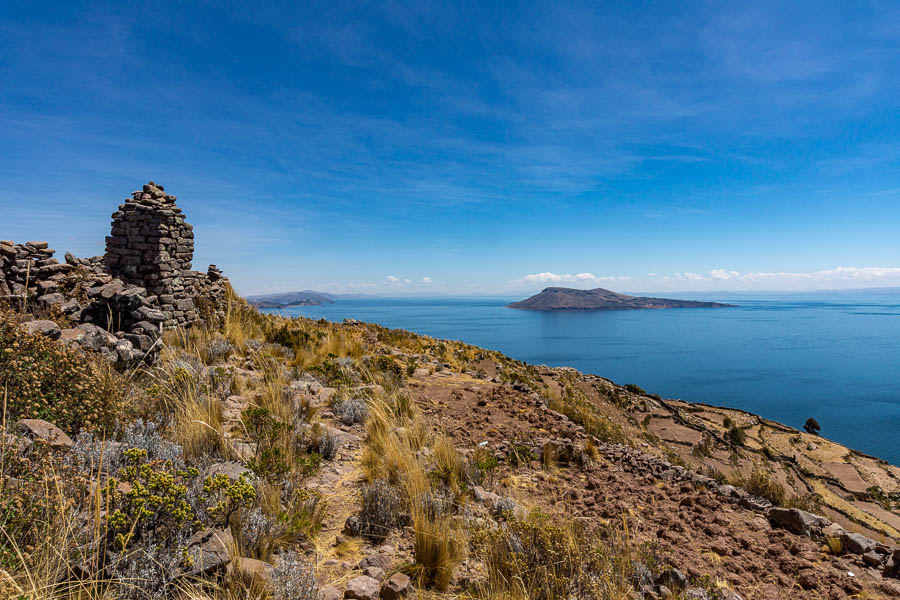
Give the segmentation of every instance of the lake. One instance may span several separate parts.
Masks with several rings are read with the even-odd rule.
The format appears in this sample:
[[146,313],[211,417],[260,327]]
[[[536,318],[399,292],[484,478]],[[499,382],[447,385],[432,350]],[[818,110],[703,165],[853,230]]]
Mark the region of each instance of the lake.
[[609,378],[618,383],[636,383],[648,391],[667,397],[744,409],[798,428],[811,416],[819,421],[824,436],[900,465],[900,290],[795,294],[667,294],[676,298],[715,300],[738,305],[732,308],[604,311],[535,312],[510,309],[504,305],[520,297],[368,298],[341,299],[330,305],[296,307],[272,312],[338,321],[351,318],[489,348],[530,363],[572,367]]

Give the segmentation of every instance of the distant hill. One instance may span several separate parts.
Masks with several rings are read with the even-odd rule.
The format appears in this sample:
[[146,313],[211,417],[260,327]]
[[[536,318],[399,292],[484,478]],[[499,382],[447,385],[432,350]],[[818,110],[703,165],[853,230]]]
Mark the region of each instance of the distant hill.
[[618,310],[641,309],[682,308],[700,308],[727,307],[732,305],[721,303],[634,296],[620,294],[601,288],[588,290],[554,287],[550,287],[525,300],[508,304],[510,308],[534,310]]
[[335,302],[335,296],[325,293],[308,290],[303,291],[287,292],[246,297],[249,303],[259,308],[283,308],[293,306],[305,306],[326,304]]

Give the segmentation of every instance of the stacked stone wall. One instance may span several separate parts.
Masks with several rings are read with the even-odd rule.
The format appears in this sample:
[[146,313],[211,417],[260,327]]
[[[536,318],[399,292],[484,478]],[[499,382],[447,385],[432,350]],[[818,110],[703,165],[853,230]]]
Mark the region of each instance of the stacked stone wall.
[[187,223],[181,209],[175,205],[176,197],[165,193],[163,186],[150,182],[126,200],[112,216],[111,235],[106,238],[106,253],[104,259],[110,273],[128,283],[144,287],[150,295],[151,303],[158,305],[166,316],[165,326],[188,325],[196,321],[197,315],[193,301],[197,280],[202,278],[202,274],[191,271],[194,246],[193,227]]
[[[0,240],[0,302],[39,317],[50,317],[74,325],[68,337],[92,348],[99,346],[106,349],[111,358],[127,363],[140,354],[151,355],[163,330],[174,327],[189,327],[207,320],[221,320],[224,316],[226,279],[214,264],[204,273],[190,270],[193,254],[193,229],[175,203],[175,196],[166,194],[163,187],[150,182],[126,200],[112,216],[111,235],[106,238],[106,254],[102,257],[78,258],[67,252],[63,264],[54,257],[55,251],[45,242],[14,243]],[[202,314],[197,308],[198,302],[203,308]]]

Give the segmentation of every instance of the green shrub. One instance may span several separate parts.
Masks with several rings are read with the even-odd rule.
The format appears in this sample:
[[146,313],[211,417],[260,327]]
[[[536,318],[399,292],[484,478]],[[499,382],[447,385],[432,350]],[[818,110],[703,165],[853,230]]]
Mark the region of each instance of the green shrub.
[[256,498],[256,489],[244,479],[244,474],[234,481],[227,475],[221,473],[214,476],[206,477],[202,489],[210,502],[214,504],[207,509],[209,514],[221,520],[222,526],[227,526],[231,522],[231,517],[236,511],[253,503]]
[[31,335],[18,327],[13,313],[0,313],[0,401],[6,400],[6,422],[11,423],[23,418],[39,418],[53,423],[69,433],[76,433],[82,429],[93,430],[111,428],[122,406],[122,386],[109,366],[92,361],[76,350],[65,347],[41,335]]
[[629,384],[625,384],[624,388],[628,391],[635,394],[642,395],[646,395],[646,391],[638,385],[631,383],[627,383]]
[[120,471],[121,481],[111,477],[106,486],[111,508],[107,516],[107,523],[114,538],[114,545],[120,550],[124,550],[134,538],[140,538],[151,531],[156,539],[171,539],[184,527],[190,527],[195,522],[195,514],[187,499],[188,486],[198,475],[197,470],[192,468],[182,470],[175,467],[172,461],[147,461],[147,449],[132,448],[122,452],[128,464]]
[[784,505],[786,500],[787,495],[785,489],[778,483],[770,478],[766,470],[756,467],[749,476],[738,474],[734,475],[729,481],[734,486],[741,487],[751,494],[768,499],[773,505],[780,506]]
[[746,441],[746,435],[745,431],[736,425],[732,425],[730,429],[727,431],[726,436],[729,442],[735,447],[739,447],[744,445]]

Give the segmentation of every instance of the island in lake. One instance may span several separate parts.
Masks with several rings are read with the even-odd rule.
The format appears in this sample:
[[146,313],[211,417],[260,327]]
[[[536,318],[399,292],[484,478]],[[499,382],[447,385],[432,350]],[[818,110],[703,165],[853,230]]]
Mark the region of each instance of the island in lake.
[[729,307],[734,305],[722,303],[624,295],[601,288],[587,290],[557,287],[550,287],[525,300],[508,304],[510,308],[533,310],[616,310],[643,309],[684,308],[708,308]]
[[330,294],[308,290],[303,291],[278,293],[255,296],[249,296],[247,299],[250,304],[258,308],[264,308],[275,309],[296,306],[312,306],[324,304],[333,303],[335,297]]

